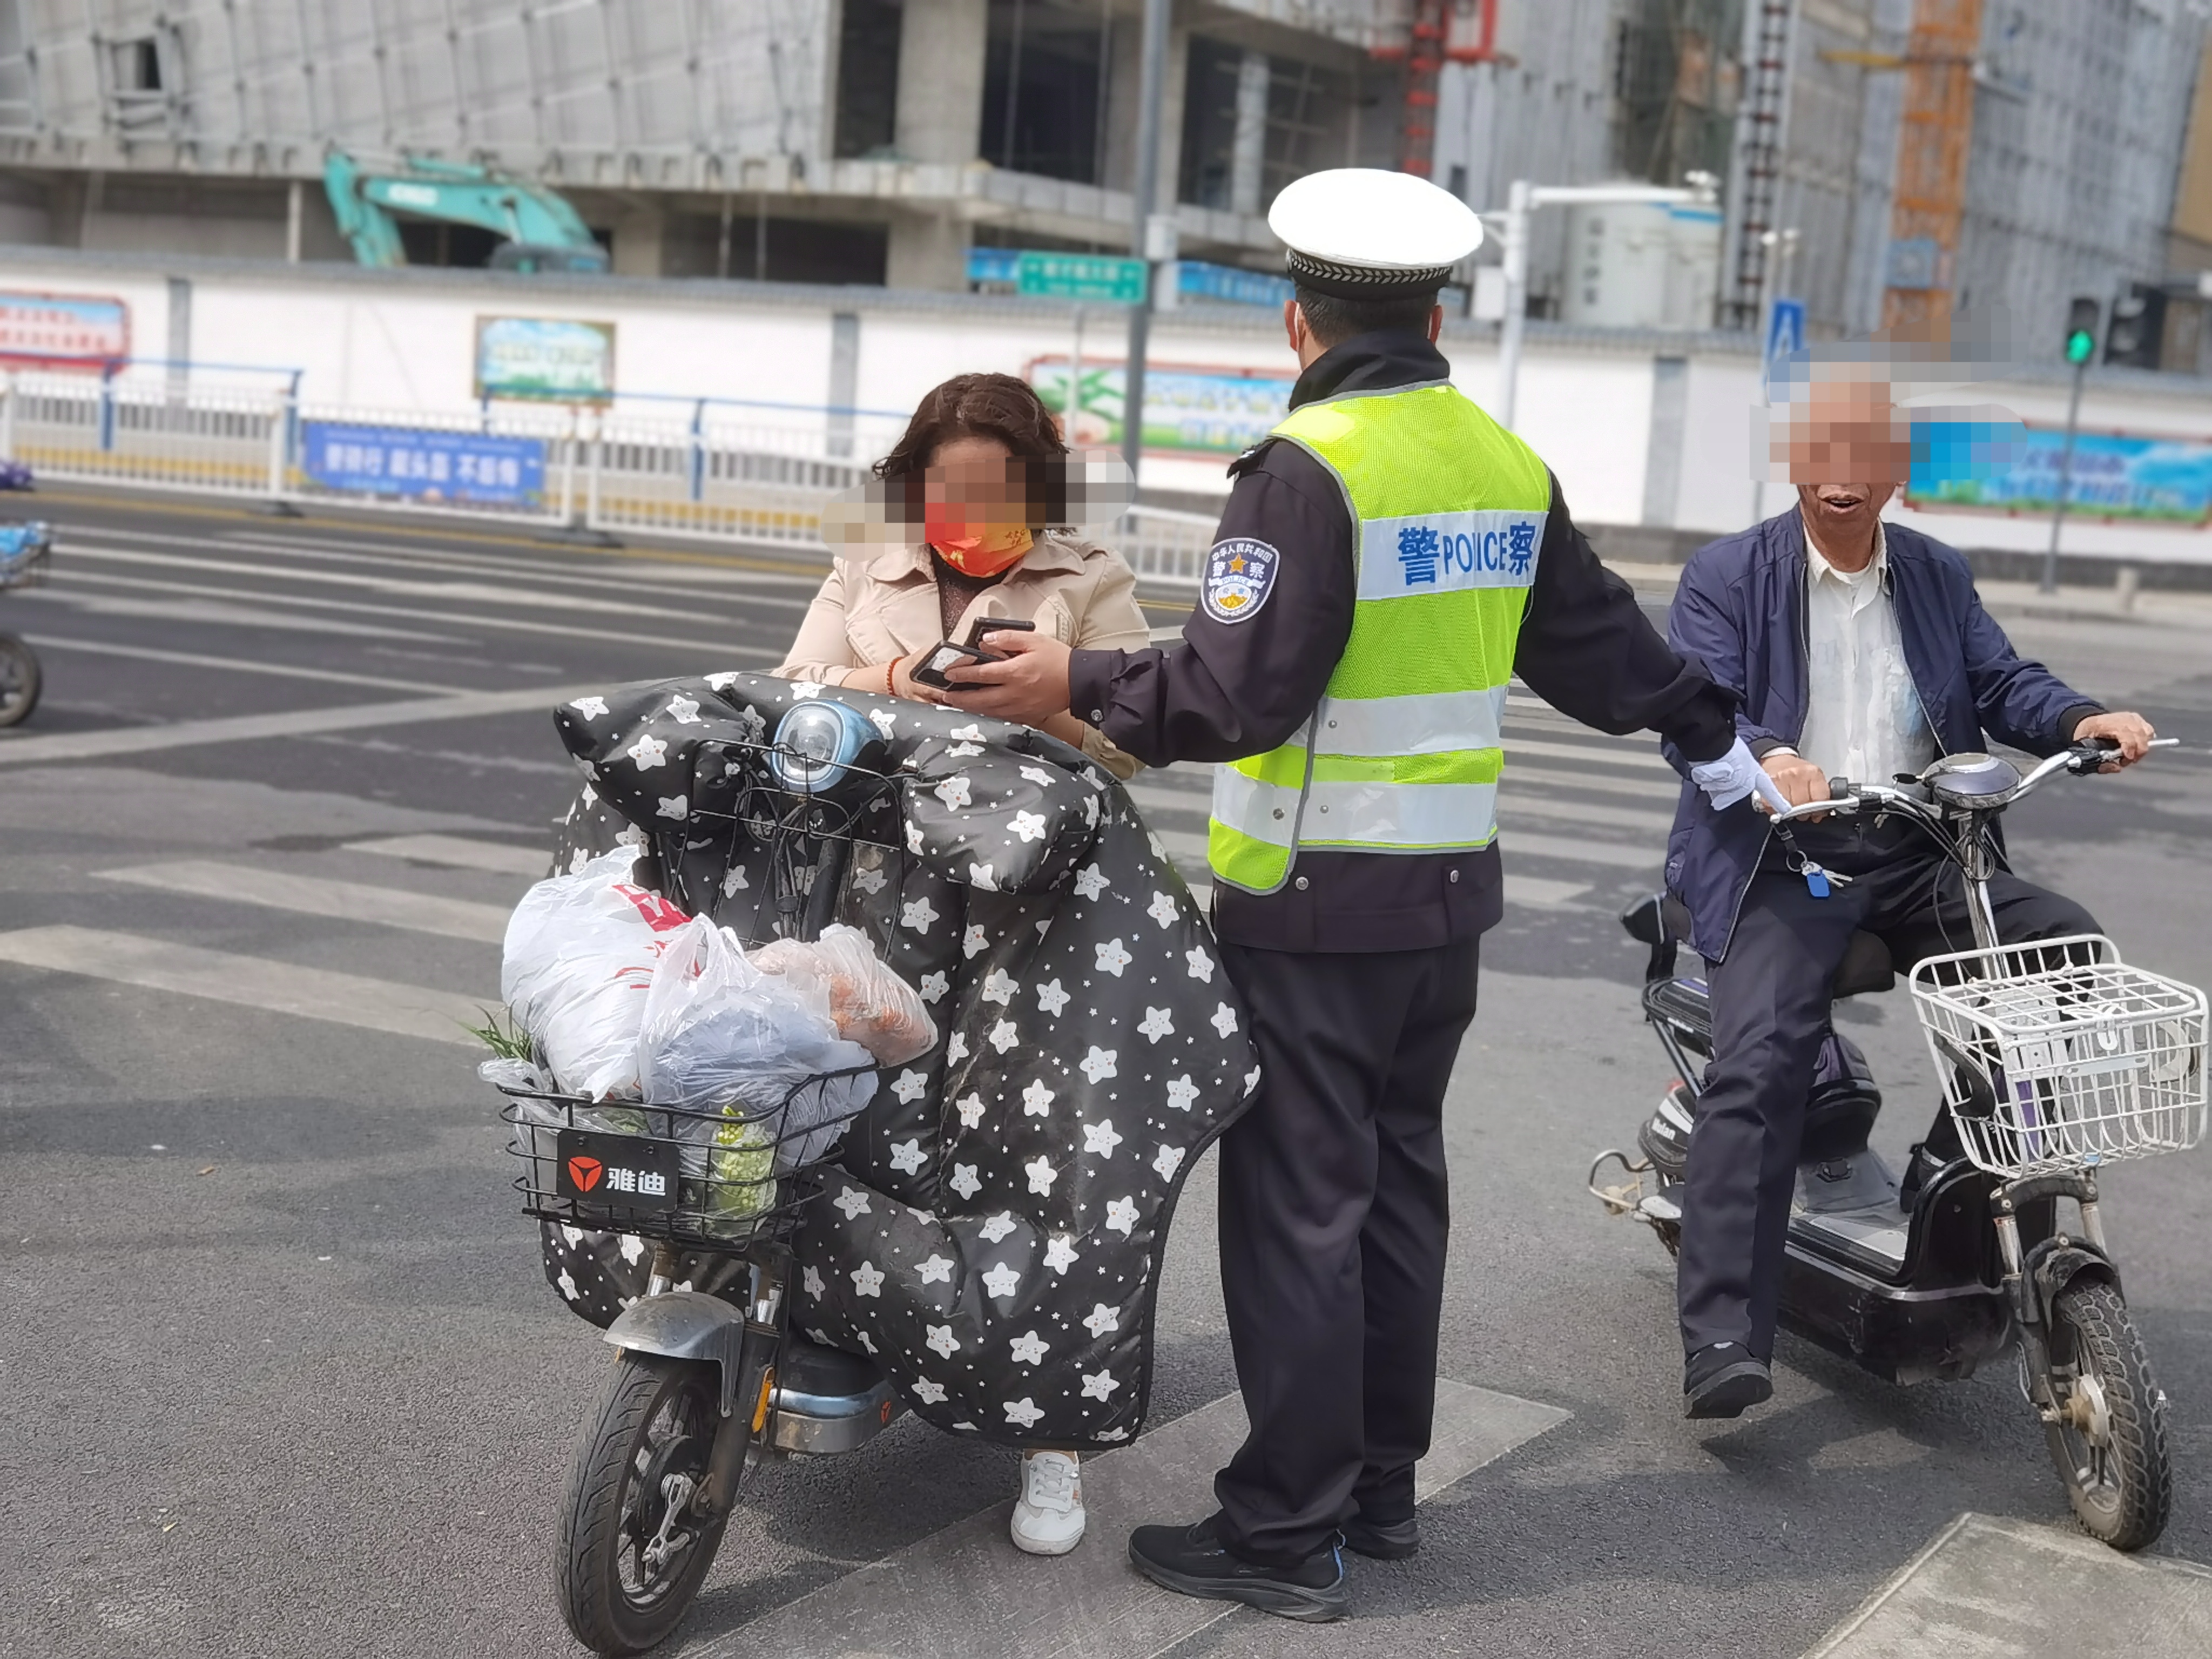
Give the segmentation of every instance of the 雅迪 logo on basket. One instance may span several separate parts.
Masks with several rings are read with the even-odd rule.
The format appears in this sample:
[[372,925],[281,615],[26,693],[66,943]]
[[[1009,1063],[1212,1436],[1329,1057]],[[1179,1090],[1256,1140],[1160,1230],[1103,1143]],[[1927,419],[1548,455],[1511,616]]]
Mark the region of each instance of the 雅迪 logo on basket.
[[638,1136],[564,1129],[558,1135],[554,1197],[589,1207],[664,1210],[674,1206],[678,1194],[676,1148],[664,1142]]

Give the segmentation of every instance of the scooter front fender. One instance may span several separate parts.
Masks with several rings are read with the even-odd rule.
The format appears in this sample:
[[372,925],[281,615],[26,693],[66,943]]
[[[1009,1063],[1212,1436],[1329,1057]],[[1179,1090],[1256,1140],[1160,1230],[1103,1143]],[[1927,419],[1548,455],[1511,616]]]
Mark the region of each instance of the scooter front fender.
[[722,1417],[732,1413],[740,1379],[746,1324],[744,1313],[717,1297],[697,1291],[674,1291],[638,1299],[605,1330],[603,1340],[624,1350],[652,1353],[681,1360],[716,1364],[720,1370]]
[[2107,1284],[2116,1291],[2123,1291],[2117,1268],[2104,1255],[2078,1240],[2054,1238],[2043,1242],[2029,1252],[2023,1264],[2024,1274],[2034,1288],[2039,1312],[2047,1329],[2051,1309],[2057,1297],[2076,1280]]

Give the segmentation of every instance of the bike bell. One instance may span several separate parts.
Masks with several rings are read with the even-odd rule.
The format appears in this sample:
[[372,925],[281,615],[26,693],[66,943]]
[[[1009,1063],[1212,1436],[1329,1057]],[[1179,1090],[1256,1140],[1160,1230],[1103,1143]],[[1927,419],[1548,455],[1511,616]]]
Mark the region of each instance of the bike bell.
[[881,736],[866,716],[842,702],[827,699],[812,699],[795,704],[781,719],[775,732],[775,746],[766,758],[769,771],[780,787],[798,794],[824,794],[856,775],[856,769],[872,747],[881,748]]

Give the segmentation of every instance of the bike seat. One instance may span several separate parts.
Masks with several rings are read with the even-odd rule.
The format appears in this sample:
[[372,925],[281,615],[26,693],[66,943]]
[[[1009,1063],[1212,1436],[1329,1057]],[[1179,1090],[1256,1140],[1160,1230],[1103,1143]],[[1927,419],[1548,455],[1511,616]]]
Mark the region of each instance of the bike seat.
[[1835,998],[1886,992],[1893,988],[1896,979],[1889,949],[1879,937],[1865,931],[1854,931],[1848,943],[1844,957],[1831,983],[1831,997]]
[[[1672,893],[1654,893],[1630,906],[1621,915],[1622,925],[1632,938],[1655,949],[1654,967],[1660,968],[1662,954],[1665,965],[1660,971],[1671,973],[1673,959],[1669,947],[1689,938],[1692,923],[1687,907]],[[1853,933],[1831,986],[1832,999],[1892,990],[1895,981],[1894,968],[1886,945],[1877,936],[1862,931]]]

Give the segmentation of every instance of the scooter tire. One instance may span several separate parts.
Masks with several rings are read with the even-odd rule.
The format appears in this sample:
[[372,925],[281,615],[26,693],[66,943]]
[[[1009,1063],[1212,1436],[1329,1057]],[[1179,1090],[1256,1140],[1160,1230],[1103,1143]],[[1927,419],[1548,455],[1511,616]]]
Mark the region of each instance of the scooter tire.
[[0,729],[13,726],[27,719],[38,705],[42,688],[42,668],[39,659],[26,641],[12,635],[0,634]]
[[[729,1516],[699,1521],[683,1558],[663,1580],[646,1577],[641,1536],[648,1524],[661,1531],[668,1474],[702,1477],[719,1419],[719,1377],[714,1365],[625,1352],[618,1358],[598,1411],[585,1424],[576,1445],[560,1530],[556,1583],[564,1619],[576,1638],[596,1654],[611,1656],[641,1654],[663,1643],[682,1621],[714,1560]],[[642,1489],[658,1470],[662,1492]]]
[[[2172,1492],[2166,1396],[2154,1379],[2137,1331],[2119,1291],[2107,1283],[2077,1280],[2054,1297],[2050,1312],[2053,1366],[2095,1381],[2103,1423],[2094,1435],[2067,1415],[2045,1425],[2047,1444],[2079,1524],[2091,1535],[2120,1551],[2139,1551],[2159,1538],[2169,1518]],[[2052,1378],[2054,1395],[2065,1385]],[[2058,1395],[2063,1413],[2069,1395]]]

